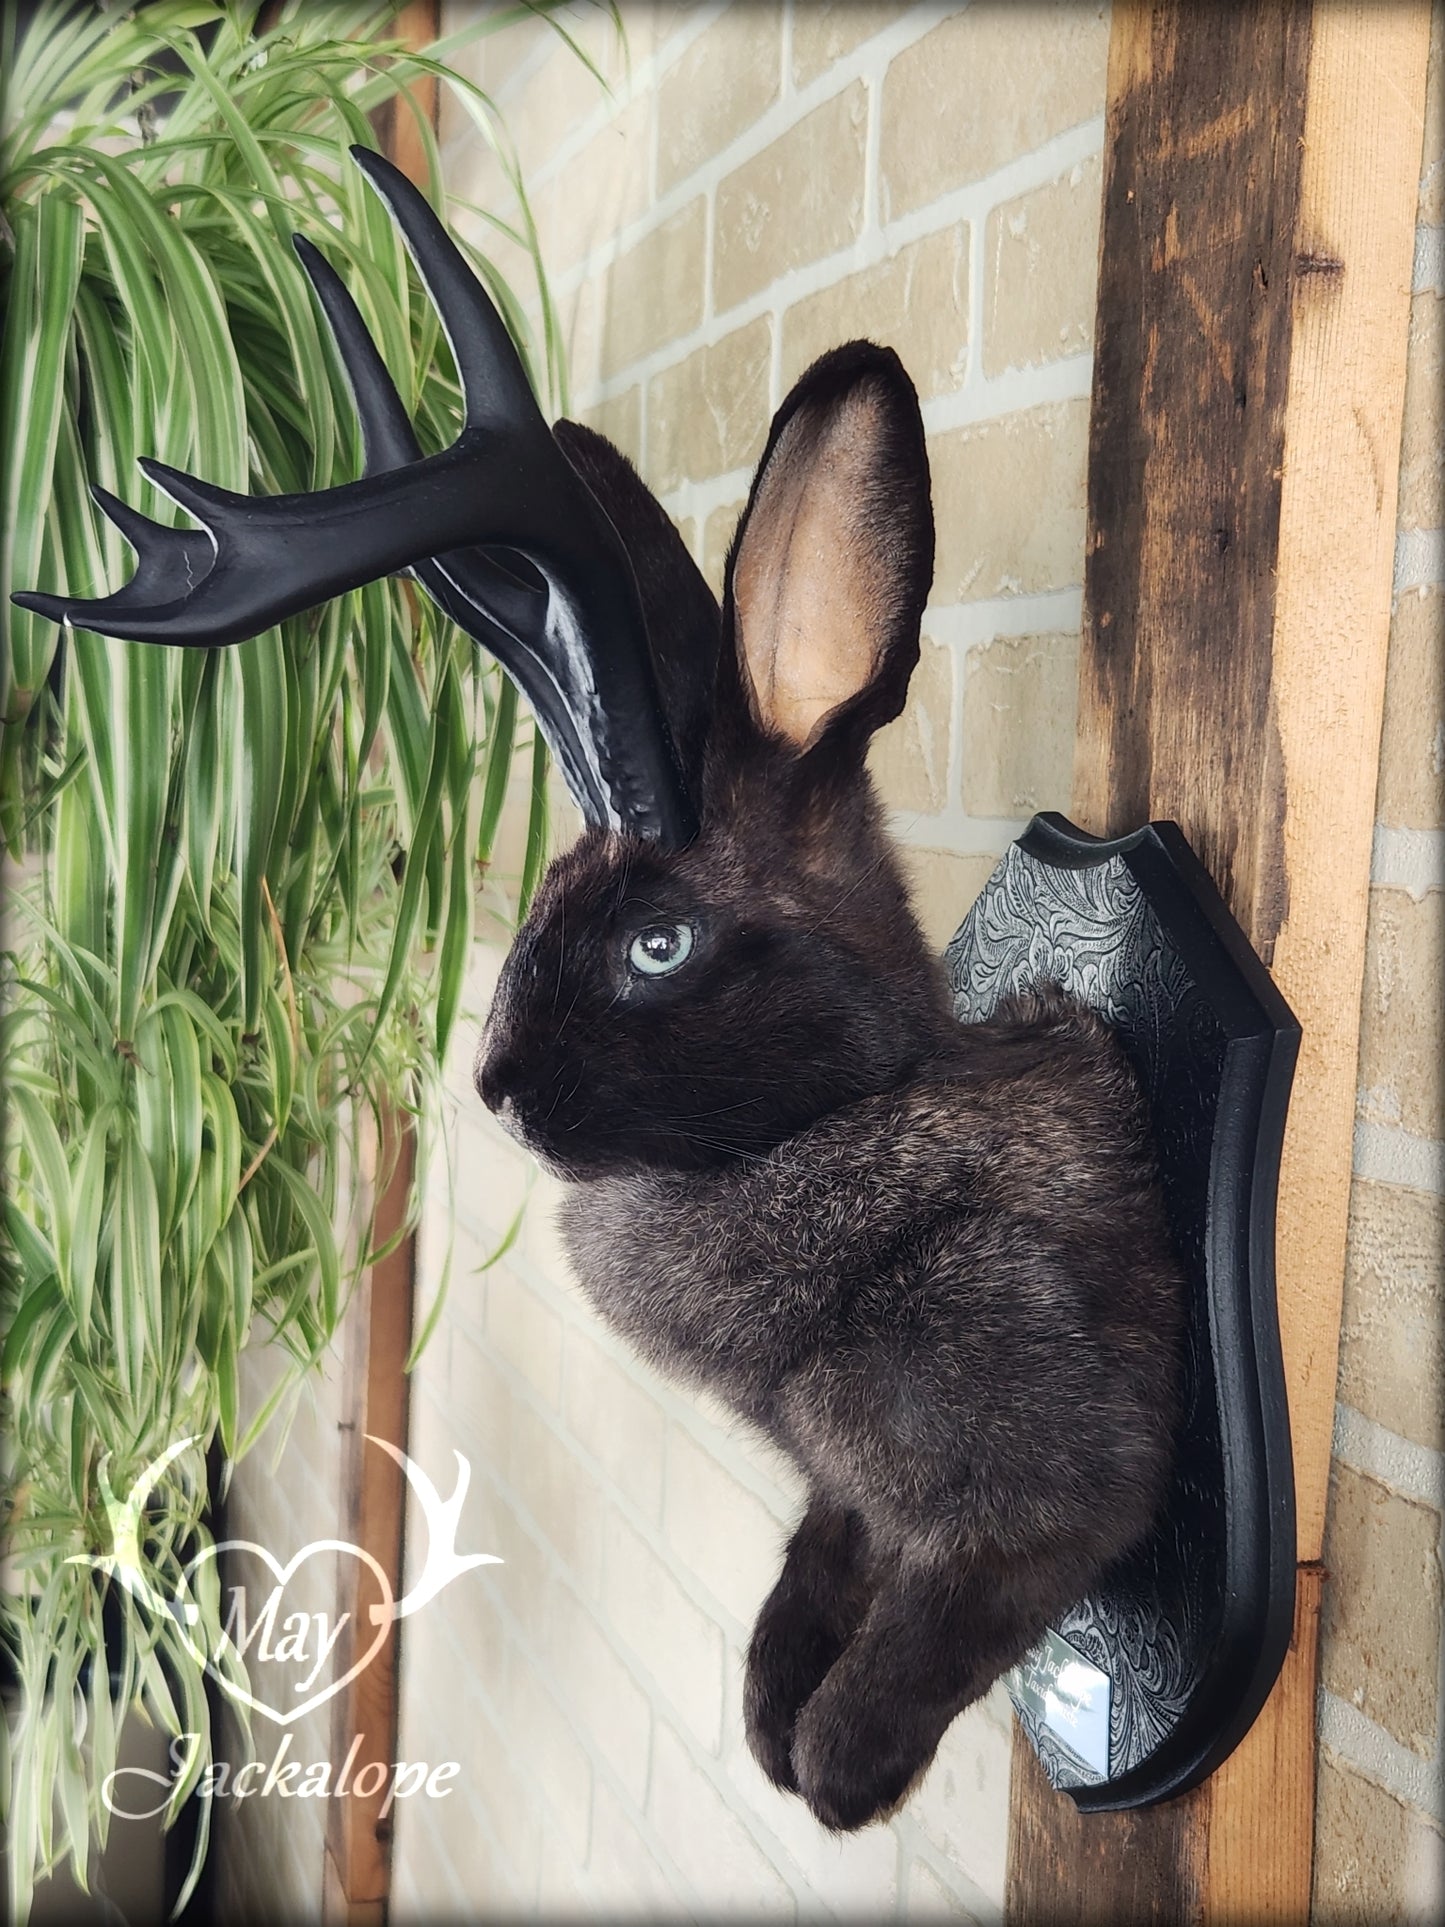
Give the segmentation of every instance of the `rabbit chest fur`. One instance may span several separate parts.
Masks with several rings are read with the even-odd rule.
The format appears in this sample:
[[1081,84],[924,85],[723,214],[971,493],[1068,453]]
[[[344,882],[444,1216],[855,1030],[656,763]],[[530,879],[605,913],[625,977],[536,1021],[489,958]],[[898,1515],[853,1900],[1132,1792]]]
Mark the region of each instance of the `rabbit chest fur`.
[[928,952],[864,765],[871,736],[903,708],[933,563],[923,431],[911,385],[890,352],[858,342],[814,364],[778,413],[730,559],[721,612],[655,501],[620,455],[580,428],[558,428],[567,455],[612,512],[632,554],[673,739],[697,806],[698,834],[675,849],[596,823],[551,866],[503,969],[477,1062],[478,1089],[509,1130],[568,1182],[562,1227],[581,1284],[603,1317],[659,1370],[717,1393],[797,1464],[809,1499],[750,1641],[744,1695],[748,1742],[765,1771],[831,1828],[855,1828],[891,1810],[925,1768],[949,1725],[1149,1526],[1169,1476],[1183,1298],[1151,1160],[1143,1102],[1119,1044],[1100,1020],[1043,983],[972,1027],[954,1021],[940,961]]
[[659,1369],[715,1391],[794,1459],[813,1484],[860,1513],[874,1550],[1035,1561],[1054,1570],[1052,1611],[1070,1603],[1080,1582],[1140,1536],[1160,1499],[1171,1427],[1173,1267],[1133,1077],[1105,1025],[1063,997],[1016,999],[992,1024],[972,1027],[902,1086],[845,1106],[760,1157],[702,1173],[640,1168],[572,1186],[561,1220],[577,1273],[601,1315]]

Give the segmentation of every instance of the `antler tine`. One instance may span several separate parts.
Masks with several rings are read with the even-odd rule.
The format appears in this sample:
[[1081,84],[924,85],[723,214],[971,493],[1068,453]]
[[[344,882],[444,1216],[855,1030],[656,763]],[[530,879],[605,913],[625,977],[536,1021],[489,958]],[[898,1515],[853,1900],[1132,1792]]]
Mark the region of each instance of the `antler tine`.
[[422,451],[406,409],[357,306],[329,261],[306,237],[296,233],[292,243],[324,313],[350,387],[362,433],[364,474],[395,468],[422,458]]
[[[364,475],[386,472],[423,459],[421,447],[396,387],[354,300],[333,267],[312,243],[298,234],[293,242],[334,337],[362,430]],[[493,648],[498,637],[540,636],[546,595],[545,583],[522,557],[515,558],[523,575],[507,569],[479,548],[466,551],[479,587],[484,584],[492,591],[492,605],[475,611],[475,623],[448,610],[475,638]],[[455,576],[460,554],[448,558],[447,570],[429,560],[418,561],[410,571],[429,586]]]
[[[544,652],[547,586],[521,555],[513,559],[529,580],[503,566],[498,558],[477,547],[417,562],[411,570],[443,612],[494,655],[524,691],[569,786],[591,820],[605,820],[607,806],[555,673]],[[421,458],[421,449],[396,387],[354,300],[330,262],[307,240],[298,234],[293,241],[336,343],[361,423],[366,473],[398,467]]]
[[[299,250],[324,306],[334,326],[358,407],[370,472],[361,482],[316,494],[253,498],[218,487],[148,457],[138,464],[150,480],[201,524],[201,531],[173,531],[108,498],[102,504],[137,550],[138,571],[119,592],[97,599],[19,593],[19,604],[54,620],[133,640],[213,647],[235,643],[351,587],[485,537],[508,538],[492,506],[485,515],[476,490],[448,477],[477,458],[476,439],[500,432],[524,433],[537,445],[552,446],[504,327],[423,198],[380,159],[365,171],[401,229],[424,276],[437,278],[447,308],[443,315],[475,412],[463,434],[471,442],[422,459],[410,421],[359,314],[319,255],[303,242]],[[473,621],[490,647],[503,605],[525,593],[524,586],[499,571],[491,573],[493,611],[478,607]],[[484,356],[495,348],[500,366],[492,382],[485,379]],[[512,532],[524,540],[532,525],[529,517]]]
[[[589,820],[626,823],[680,844],[695,833],[695,818],[658,699],[645,623],[628,559],[610,520],[546,427],[514,345],[490,298],[423,196],[403,174],[371,150],[357,147],[352,156],[395,220],[437,308],[462,379],[467,423],[460,440],[488,427],[505,432],[519,498],[535,498],[541,511],[530,536],[509,549],[504,567],[495,540],[419,560],[411,570],[444,612],[493,653],[523,689],[572,793]],[[300,238],[296,246],[332,330],[358,408],[368,469],[416,460],[420,452],[414,429],[354,300],[327,260]],[[540,577],[532,558],[545,553],[550,564]]]
[[[202,523],[204,552],[188,551],[201,565],[190,582],[179,583],[177,570],[158,567],[156,551],[150,572],[132,579],[117,595],[97,601],[49,597],[43,613],[126,640],[205,646],[231,645],[364,583],[405,570],[421,558],[492,538],[511,548],[526,540],[532,519],[513,519],[504,496],[476,489],[476,468],[481,449],[475,438],[406,466],[318,493],[255,497],[236,494],[150,459],[140,463],[149,479]],[[151,583],[165,600],[145,600]]]
[[[298,235],[293,241],[336,343],[362,429],[364,475],[386,472],[423,459],[421,447],[396,387],[354,300],[333,267],[311,243]],[[489,585],[495,591],[495,606],[477,610],[481,633],[462,622],[477,639],[491,645],[498,629],[505,636],[540,636],[547,592],[543,580],[521,556],[516,558],[520,576],[478,548],[464,552],[472,560],[478,583]],[[411,571],[425,582],[431,574],[441,579],[440,564],[420,559]],[[449,557],[446,575],[454,576],[457,557]]]
[[547,431],[515,346],[489,296],[424,196],[392,163],[370,149],[353,145],[350,154],[392,216],[430,294],[449,341],[461,381],[468,424],[499,423]]
[[136,572],[124,588],[104,600],[86,602],[40,592],[16,592],[12,598],[18,605],[57,622],[73,621],[87,627],[86,614],[146,607],[183,596],[189,584],[209,570],[214,559],[214,541],[204,529],[177,529],[156,523],[95,483],[90,491],[94,500],[131,546],[137,558]]

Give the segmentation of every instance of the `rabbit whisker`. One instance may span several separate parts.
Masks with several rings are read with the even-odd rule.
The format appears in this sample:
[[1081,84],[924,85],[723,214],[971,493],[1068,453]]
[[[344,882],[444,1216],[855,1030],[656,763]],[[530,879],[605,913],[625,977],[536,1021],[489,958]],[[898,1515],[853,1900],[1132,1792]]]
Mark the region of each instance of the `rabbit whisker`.
[[[720,1083],[748,1087],[754,1082],[753,1078],[744,1073],[714,1072],[699,1072],[689,1069],[686,1074],[687,1084]],[[652,1072],[638,1067],[631,1072],[631,1076],[650,1085],[671,1085],[675,1080],[666,1073]]]
[[723,1152],[740,1161],[759,1165],[768,1164],[774,1169],[791,1176],[808,1176],[808,1167],[801,1162],[779,1156],[779,1146],[765,1152],[749,1150],[696,1132],[676,1128],[673,1134],[684,1141],[706,1148]]
[[721,1106],[706,1110],[679,1114],[680,1121],[696,1121],[727,1114],[755,1106],[762,1101],[757,1095],[740,1100],[735,1104]]
[[563,968],[566,956],[565,931],[566,898],[564,893],[559,904],[558,961],[557,979],[554,987],[551,1010],[555,1013],[560,995]]
[[619,984],[612,997],[599,1015],[606,1016],[621,998],[624,992],[624,986]]
[[580,980],[566,1012],[558,1024],[556,1034],[559,1039],[563,1034],[581,995],[582,985]]
[[584,1068],[580,1066],[570,1088],[564,1098],[560,1081],[558,1082],[553,1100],[543,1122],[549,1122],[563,1101],[569,1102],[580,1086],[584,1075]]

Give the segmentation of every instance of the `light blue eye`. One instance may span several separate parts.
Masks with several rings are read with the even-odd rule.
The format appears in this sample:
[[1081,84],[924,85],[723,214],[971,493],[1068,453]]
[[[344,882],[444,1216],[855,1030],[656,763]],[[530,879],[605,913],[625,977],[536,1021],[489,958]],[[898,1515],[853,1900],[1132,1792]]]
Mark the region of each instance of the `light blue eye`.
[[693,950],[695,934],[690,923],[650,925],[633,939],[628,952],[629,963],[640,975],[659,976],[671,973],[685,963]]

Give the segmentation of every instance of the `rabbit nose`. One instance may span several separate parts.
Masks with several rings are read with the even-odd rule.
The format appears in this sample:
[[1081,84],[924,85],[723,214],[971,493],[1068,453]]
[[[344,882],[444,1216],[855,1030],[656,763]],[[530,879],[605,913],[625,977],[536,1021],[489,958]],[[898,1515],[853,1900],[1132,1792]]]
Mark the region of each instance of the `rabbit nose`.
[[509,1116],[514,1108],[514,1098],[518,1085],[518,1067],[515,1060],[503,1055],[493,1055],[480,1066],[476,1085],[485,1105],[501,1118],[504,1110]]
[[525,1127],[513,1097],[509,1092],[493,1096],[483,1092],[484,1100],[505,1132],[517,1142],[526,1146]]
[[504,1051],[487,1059],[481,1068],[477,1083],[483,1101],[507,1133],[519,1142],[525,1142],[525,1127],[518,1103],[524,1084],[522,1066],[516,1058]]

